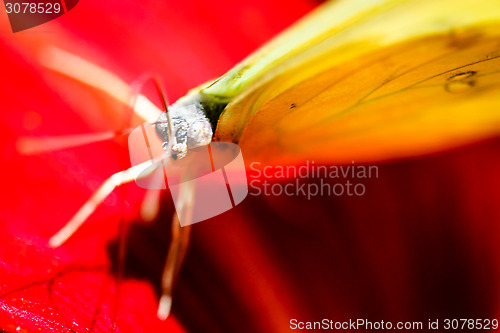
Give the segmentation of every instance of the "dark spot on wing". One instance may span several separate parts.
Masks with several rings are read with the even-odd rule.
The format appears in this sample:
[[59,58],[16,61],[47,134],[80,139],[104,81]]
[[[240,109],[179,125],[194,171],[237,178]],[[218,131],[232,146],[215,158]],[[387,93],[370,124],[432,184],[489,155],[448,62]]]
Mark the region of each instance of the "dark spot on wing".
[[464,72],[460,72],[452,74],[446,81],[445,88],[446,91],[452,93],[456,93],[464,91],[469,89],[475,86],[476,82],[475,78],[474,78],[477,73],[476,71],[468,71]]
[[465,80],[477,74],[477,72],[475,71],[469,71],[465,72],[461,72],[453,74],[446,80],[450,81],[460,81]]

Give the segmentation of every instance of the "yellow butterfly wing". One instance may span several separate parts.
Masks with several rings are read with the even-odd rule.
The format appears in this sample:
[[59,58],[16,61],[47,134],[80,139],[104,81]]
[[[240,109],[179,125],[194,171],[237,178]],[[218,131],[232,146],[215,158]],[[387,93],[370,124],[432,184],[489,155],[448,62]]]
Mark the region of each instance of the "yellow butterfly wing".
[[334,162],[385,159],[423,154],[500,133],[500,2],[488,0],[471,1],[389,0],[371,1],[345,0],[326,4],[213,83],[201,88],[200,92],[207,96],[229,102],[220,116],[216,132],[217,140],[239,142],[247,159],[268,162],[299,162],[309,158],[317,161]]

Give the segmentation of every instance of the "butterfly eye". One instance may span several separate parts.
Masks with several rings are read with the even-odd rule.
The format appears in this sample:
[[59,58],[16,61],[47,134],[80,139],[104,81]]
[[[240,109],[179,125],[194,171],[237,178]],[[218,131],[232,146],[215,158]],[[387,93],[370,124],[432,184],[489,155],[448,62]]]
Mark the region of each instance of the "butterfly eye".
[[164,141],[164,147],[166,147],[168,143],[169,139],[169,125],[166,112],[163,112],[158,119],[155,124],[155,129],[158,136],[163,143]]
[[188,144],[190,148],[192,148],[204,145],[208,145],[211,141],[213,133],[210,123],[206,119],[201,119],[192,123],[189,129],[188,134]]

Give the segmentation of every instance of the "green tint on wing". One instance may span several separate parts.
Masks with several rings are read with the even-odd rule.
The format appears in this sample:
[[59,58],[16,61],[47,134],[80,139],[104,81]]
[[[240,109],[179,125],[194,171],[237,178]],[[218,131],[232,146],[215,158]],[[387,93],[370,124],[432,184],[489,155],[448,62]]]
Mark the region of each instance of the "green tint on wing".
[[337,67],[396,44],[428,36],[459,33],[463,30],[476,26],[498,22],[500,18],[500,2],[496,0],[375,0],[341,0],[324,4],[236,66],[226,74],[214,82],[197,90],[209,109],[217,110],[214,114],[222,110],[216,129],[216,139],[223,141],[233,141],[238,142],[251,118],[271,100],[291,88],[333,68]]

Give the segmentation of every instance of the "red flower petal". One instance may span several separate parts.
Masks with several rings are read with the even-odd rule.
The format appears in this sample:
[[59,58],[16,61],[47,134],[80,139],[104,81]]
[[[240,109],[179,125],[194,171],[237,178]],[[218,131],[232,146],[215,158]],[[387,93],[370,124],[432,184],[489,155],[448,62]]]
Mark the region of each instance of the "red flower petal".
[[[268,3],[264,1],[247,4],[231,1],[208,5],[202,1],[169,4],[152,1],[137,3],[83,1],[69,13],[47,24],[16,34],[5,33],[0,36],[1,63],[3,82],[0,92],[2,111],[0,126],[2,141],[0,151],[4,164],[4,191],[0,194],[1,240],[0,329],[8,331],[32,331],[53,332],[82,331],[105,332],[112,331],[115,320],[117,332],[183,331],[173,316],[165,322],[156,319],[157,296],[149,280],[161,271],[168,242],[168,227],[159,254],[139,258],[144,276],[126,275],[118,290],[111,268],[114,264],[112,255],[119,222],[124,213],[128,221],[135,218],[143,192],[133,184],[113,193],[71,241],[56,250],[47,247],[48,238],[62,226],[105,178],[123,167],[123,160],[128,158],[123,140],[116,140],[42,155],[20,156],[16,149],[16,141],[23,136],[48,136],[87,133],[122,128],[123,107],[101,92],[42,67],[38,59],[45,47],[52,45],[92,62],[130,82],[145,72],[155,72],[164,78],[169,96],[174,100],[196,85],[220,75],[262,43],[313,7],[301,1]],[[135,244],[132,237],[131,246],[141,251],[144,244]],[[7,31],[7,22],[2,22],[1,29]]]

